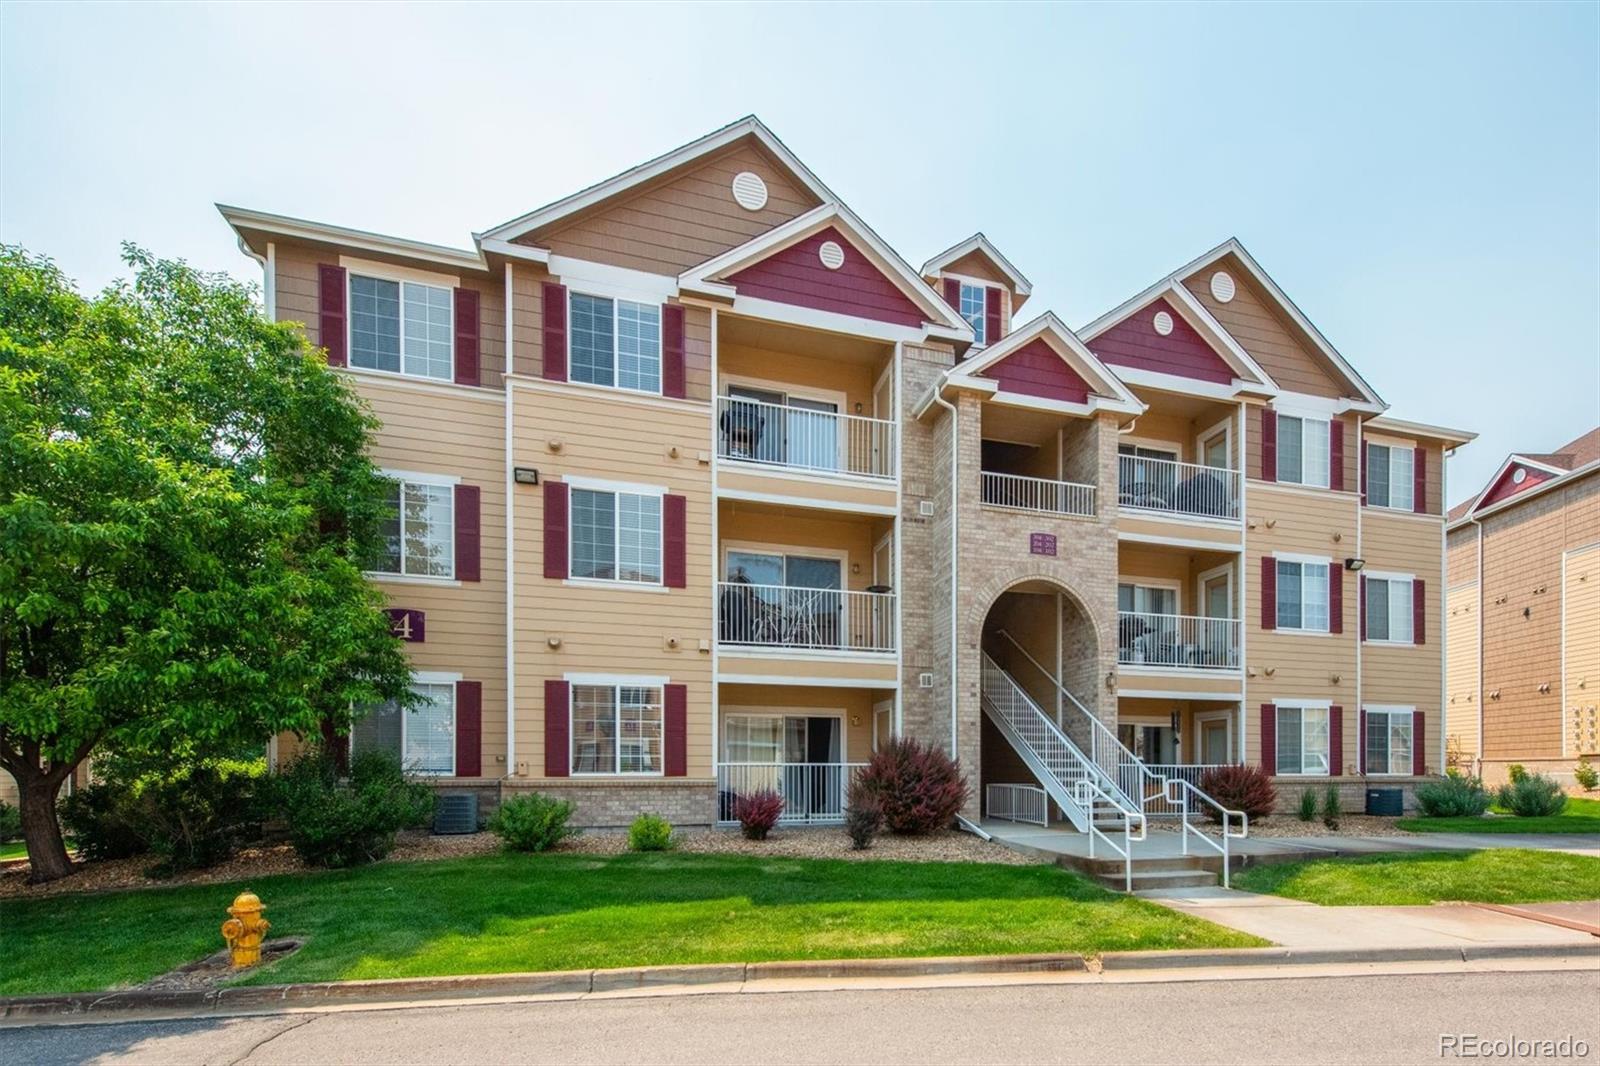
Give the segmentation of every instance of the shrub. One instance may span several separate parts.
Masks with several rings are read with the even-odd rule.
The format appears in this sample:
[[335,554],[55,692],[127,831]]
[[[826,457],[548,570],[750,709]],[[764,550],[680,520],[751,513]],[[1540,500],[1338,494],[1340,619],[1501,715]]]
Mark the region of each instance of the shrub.
[[670,849],[673,827],[667,820],[653,813],[645,813],[638,816],[629,827],[628,842],[630,850],[642,852],[663,851]]
[[1325,826],[1331,830],[1337,830],[1340,826],[1342,814],[1342,801],[1338,787],[1334,785],[1328,785],[1323,801],[1323,812],[1322,819]]
[[1578,784],[1586,791],[1593,791],[1600,787],[1600,771],[1585,760],[1581,760],[1574,769],[1574,777]]
[[[1270,777],[1262,768],[1253,765],[1233,764],[1213,767],[1203,773],[1198,784],[1199,789],[1209,795],[1225,808],[1244,812],[1252,821],[1272,814],[1276,804],[1276,792]],[[1215,809],[1205,804],[1204,812],[1209,820],[1220,823],[1223,815]]]
[[424,825],[431,814],[434,796],[426,784],[407,780],[398,761],[383,752],[361,752],[351,761],[348,781],[339,781],[335,760],[325,752],[311,752],[297,760],[279,776],[276,794],[296,852],[310,865],[344,867],[375,861],[389,854],[399,829]]
[[1566,805],[1567,798],[1558,783],[1551,777],[1540,774],[1524,774],[1523,778],[1517,779],[1500,789],[1497,798],[1500,807],[1519,817],[1537,817],[1559,815]]
[[969,788],[958,763],[941,749],[922,745],[916,739],[895,737],[891,739],[875,753],[858,777],[859,788],[876,798],[883,815],[883,825],[896,834],[924,834],[947,827],[968,800]]
[[1525,767],[1521,764],[1510,764],[1507,768],[1508,777],[1511,784],[1517,784],[1527,778],[1528,773]]
[[764,840],[780,818],[785,805],[783,798],[776,791],[760,790],[739,795],[734,802],[735,819],[740,823],[744,837],[751,840]]
[[864,786],[859,777],[851,783],[848,791],[845,818],[846,831],[855,850],[864,850],[870,847],[873,839],[883,826],[884,816],[881,803],[876,795]]
[[21,834],[21,818],[19,809],[5,801],[0,801],[0,842],[7,842],[18,838]]
[[1301,822],[1310,822],[1315,819],[1317,812],[1317,799],[1315,793],[1308,788],[1300,793],[1297,816]]
[[1478,778],[1452,774],[1441,781],[1428,783],[1418,786],[1415,793],[1419,811],[1423,817],[1480,817],[1489,807],[1491,798]]
[[516,796],[500,804],[488,821],[489,830],[499,836],[506,851],[543,852],[580,831],[567,825],[574,809],[572,803],[537,793]]
[[144,854],[149,850],[149,844],[140,824],[133,797],[126,787],[106,783],[97,783],[76,790],[60,802],[60,817],[65,834],[74,840],[77,852],[82,858],[93,861],[113,860]]

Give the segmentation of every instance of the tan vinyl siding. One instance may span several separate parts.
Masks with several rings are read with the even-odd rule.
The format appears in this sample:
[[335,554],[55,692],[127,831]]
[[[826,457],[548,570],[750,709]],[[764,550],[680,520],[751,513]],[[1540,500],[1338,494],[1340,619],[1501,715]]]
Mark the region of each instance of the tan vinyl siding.
[[1478,546],[1478,528],[1469,524],[1447,532],[1447,582],[1451,587],[1468,582],[1476,582],[1478,575],[1477,550]]
[[[1340,385],[1339,378],[1321,355],[1317,353],[1285,316],[1274,307],[1270,298],[1256,286],[1242,266],[1230,256],[1202,268],[1182,283],[1283,390],[1310,395],[1333,398],[1350,395],[1352,391]],[[1236,283],[1236,296],[1226,304],[1217,301],[1210,291],[1210,278],[1219,269],[1228,271]]]
[[[1345,425],[1344,489],[1345,493],[1358,494],[1360,489],[1360,447],[1357,443],[1360,439],[1360,418],[1352,413],[1335,417]],[[1247,474],[1251,479],[1260,480],[1264,478],[1262,439],[1262,411],[1260,407],[1253,406],[1247,410],[1248,425],[1246,451]],[[1276,469],[1272,478],[1276,482]]]
[[1009,282],[984,254],[974,250],[942,268],[940,273],[960,275],[980,280],[1009,290]]
[[831,556],[844,552],[843,576],[846,589],[861,591],[875,583],[873,571],[873,549],[881,534],[879,527],[886,530],[890,519],[884,517],[876,522],[862,517],[837,517],[821,512],[798,509],[781,509],[732,501],[720,503],[718,566],[718,579],[725,577],[724,561],[729,550],[738,548],[809,549]]
[[858,403],[864,415],[873,410],[873,392],[879,368],[871,365],[819,358],[790,352],[780,352],[726,343],[721,346],[718,359],[719,395],[725,395],[730,383],[770,388],[804,397],[839,402],[842,396],[841,414],[854,415]]
[[[1600,544],[1568,553],[1565,568],[1564,621],[1564,669],[1566,720],[1563,726],[1569,755],[1590,755],[1600,753],[1600,736],[1590,730],[1600,698]],[[1575,710],[1582,730],[1574,735],[1573,720]]]
[[663,590],[572,584],[544,577],[544,511],[542,486],[519,489],[516,504],[516,649],[519,719],[519,762],[526,761],[529,778],[544,775],[544,681],[573,673],[663,676],[688,686],[688,777],[702,779],[711,777],[711,656],[699,648],[713,637],[710,469],[696,458],[705,451],[709,413],[704,406],[683,402],[637,400],[582,386],[516,384],[510,397],[514,405],[514,452],[518,464],[537,467],[544,481],[576,476],[660,487],[687,498],[687,588]]
[[797,715],[838,714],[843,720],[843,754],[845,762],[866,762],[872,754],[872,717],[874,704],[892,698],[892,694],[880,690],[843,687],[810,687],[804,686],[724,683],[719,690],[719,712],[724,721],[728,715],[743,713]]
[[[548,248],[555,254],[658,274],[675,275],[740,245],[818,205],[819,201],[752,143],[741,143],[590,209],[577,218],[561,220],[549,228],[518,238],[518,242]],[[735,174],[749,170],[761,176],[768,188],[768,202],[760,211],[748,211],[734,200],[730,187]]]
[[1450,747],[1458,753],[1464,767],[1480,754],[1478,730],[1478,585],[1473,582],[1449,588],[1446,595],[1446,734]]
[[[1393,646],[1369,642],[1362,647],[1361,688],[1363,705],[1403,705],[1425,713],[1427,764],[1431,773],[1442,772],[1439,742],[1441,725],[1441,680],[1445,650],[1442,577],[1441,522],[1437,518],[1391,515],[1368,508],[1362,518],[1362,553],[1369,571],[1407,573],[1425,582],[1425,642],[1419,645]],[[1355,581],[1348,581],[1347,593],[1354,590]]]

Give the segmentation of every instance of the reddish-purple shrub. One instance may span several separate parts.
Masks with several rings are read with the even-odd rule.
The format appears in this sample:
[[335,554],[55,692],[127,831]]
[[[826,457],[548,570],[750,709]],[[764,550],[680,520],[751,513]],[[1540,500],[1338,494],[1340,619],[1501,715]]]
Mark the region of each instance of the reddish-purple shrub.
[[761,790],[738,795],[735,801],[734,813],[741,826],[743,834],[748,840],[764,840],[782,815],[786,802],[777,792],[770,790]]
[[859,786],[863,794],[875,795],[882,812],[884,825],[892,832],[899,834],[924,834],[947,827],[967,801],[970,791],[958,763],[938,747],[926,747],[912,738],[891,738],[860,773]]
[[[1270,777],[1260,766],[1239,764],[1212,767],[1203,773],[1197,787],[1228,809],[1242,811],[1252,820],[1264,817],[1274,812],[1277,793]],[[1209,805],[1202,805],[1206,816],[1213,822],[1221,823],[1222,813]]]

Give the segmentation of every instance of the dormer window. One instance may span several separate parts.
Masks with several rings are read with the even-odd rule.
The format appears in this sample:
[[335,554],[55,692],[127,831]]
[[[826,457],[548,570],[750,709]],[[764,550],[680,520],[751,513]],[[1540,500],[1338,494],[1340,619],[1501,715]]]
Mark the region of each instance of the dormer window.
[[985,287],[961,282],[960,286],[959,303],[959,313],[974,331],[976,345],[985,345],[990,342],[985,331],[987,291]]

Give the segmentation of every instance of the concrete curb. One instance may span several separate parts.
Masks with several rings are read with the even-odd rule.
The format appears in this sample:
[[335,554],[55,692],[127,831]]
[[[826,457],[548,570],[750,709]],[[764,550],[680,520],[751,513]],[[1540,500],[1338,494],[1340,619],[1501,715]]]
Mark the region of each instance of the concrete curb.
[[1563,958],[1575,955],[1600,955],[1600,940],[1592,944],[1572,943],[1487,944],[1483,945],[1300,949],[1277,947],[1212,951],[1156,951],[1109,953],[1101,957],[1101,968],[1106,971],[1125,971],[1187,968],[1349,964],[1440,961],[1465,962],[1515,958]]

